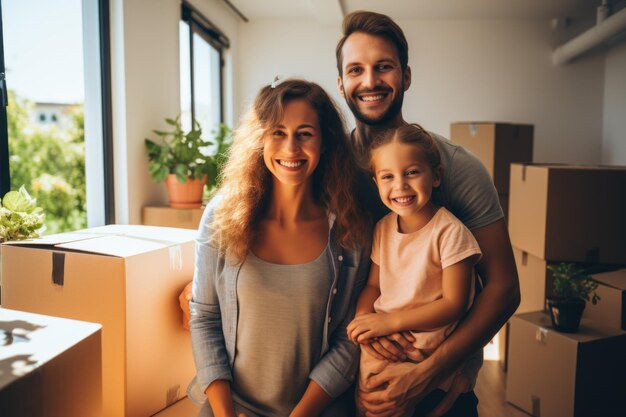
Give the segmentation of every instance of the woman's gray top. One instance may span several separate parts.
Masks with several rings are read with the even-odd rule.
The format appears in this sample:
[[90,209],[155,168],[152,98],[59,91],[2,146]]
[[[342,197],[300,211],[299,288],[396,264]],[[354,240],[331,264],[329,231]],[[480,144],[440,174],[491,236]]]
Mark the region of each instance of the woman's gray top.
[[316,259],[305,264],[291,265],[274,264],[260,259],[250,252],[240,270],[237,285],[237,299],[239,307],[232,389],[234,401],[260,415],[288,415],[303,395],[309,383],[309,374],[320,358],[321,354],[326,306],[325,300],[330,290],[333,274],[331,261],[325,248]]

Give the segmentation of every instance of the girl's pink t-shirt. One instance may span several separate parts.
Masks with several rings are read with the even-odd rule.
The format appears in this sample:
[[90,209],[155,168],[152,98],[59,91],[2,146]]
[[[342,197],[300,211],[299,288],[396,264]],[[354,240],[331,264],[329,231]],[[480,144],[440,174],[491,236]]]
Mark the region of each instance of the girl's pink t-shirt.
[[[413,233],[400,233],[398,229],[398,215],[391,212],[377,223],[374,234],[371,258],[380,268],[379,282],[381,295],[374,303],[375,312],[389,312],[417,307],[436,300],[442,297],[442,277],[443,269],[474,255],[478,255],[475,262],[480,259],[481,252],[478,244],[469,230],[452,214],[442,206],[423,228]],[[422,332],[412,332],[416,339],[414,346],[420,349],[434,349],[453,331],[458,322],[454,322],[435,330]],[[472,272],[472,281],[468,309],[474,297],[474,275]]]

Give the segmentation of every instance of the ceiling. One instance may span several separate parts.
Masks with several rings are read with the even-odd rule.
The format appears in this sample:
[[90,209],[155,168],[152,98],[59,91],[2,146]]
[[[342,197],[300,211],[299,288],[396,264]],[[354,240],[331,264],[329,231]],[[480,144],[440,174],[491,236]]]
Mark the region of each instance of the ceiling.
[[244,15],[250,20],[269,19],[316,19],[323,23],[331,23],[340,22],[344,14],[357,10],[370,10],[385,14],[397,20],[406,19],[540,19],[589,17],[595,15],[595,8],[602,2],[598,0],[384,0],[228,0]]

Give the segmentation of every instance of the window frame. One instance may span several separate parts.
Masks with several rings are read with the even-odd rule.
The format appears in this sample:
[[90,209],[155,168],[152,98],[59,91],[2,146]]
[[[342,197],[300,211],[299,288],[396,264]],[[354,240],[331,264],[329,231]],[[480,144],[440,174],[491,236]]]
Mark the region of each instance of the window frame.
[[[101,201],[96,197],[89,198],[90,189],[87,183],[87,213],[89,226],[115,223],[113,159],[112,114],[110,51],[110,11],[109,0],[98,0],[97,7],[99,59],[98,65],[100,82],[99,101],[97,105],[100,109],[99,133],[102,145],[101,160],[97,164],[102,171],[102,185],[103,191]],[[0,197],[10,190],[10,164],[7,111],[8,101],[8,92],[4,77],[5,70],[4,53],[4,39],[2,23],[2,0],[0,0],[0,97],[0,148]],[[97,212],[95,218],[89,214],[94,208]],[[86,153],[86,171],[90,170]],[[90,0],[82,0],[82,7],[85,8],[85,2]],[[86,176],[96,174],[85,172]],[[83,25],[86,20],[83,14]]]
[[184,0],[181,5],[181,21],[185,23],[189,26],[189,57],[190,79],[191,118],[192,122],[196,120],[194,58],[194,34],[196,34],[218,51],[219,57],[219,119],[222,124],[224,121],[224,68],[225,64],[224,57],[224,50],[230,47],[230,41],[227,36],[208,19],[196,9]]

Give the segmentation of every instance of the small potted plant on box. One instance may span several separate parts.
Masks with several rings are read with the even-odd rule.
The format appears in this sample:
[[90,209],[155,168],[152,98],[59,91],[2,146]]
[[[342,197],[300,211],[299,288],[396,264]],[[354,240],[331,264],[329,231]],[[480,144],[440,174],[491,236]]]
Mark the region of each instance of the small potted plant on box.
[[547,305],[551,318],[553,326],[556,330],[563,332],[577,332],[583,312],[587,301],[591,301],[595,305],[600,298],[595,292],[597,288],[598,284],[581,268],[572,263],[560,263],[555,265],[549,265],[548,269],[552,271],[553,279],[553,290],[552,295],[547,298]]
[[[208,184],[210,188],[216,183],[221,152],[225,152],[230,130],[224,125],[220,125],[215,143],[203,139],[200,125],[194,120],[193,127],[189,132],[185,132],[181,126],[180,114],[176,119],[165,119],[166,123],[172,127],[170,131],[153,130],[161,139],[161,144],[146,138],[145,143],[148,152],[149,164],[149,171],[153,179],[158,182],[165,181],[168,192],[170,206],[177,208],[192,208],[201,206],[204,186]],[[214,152],[210,152],[213,146]]]

